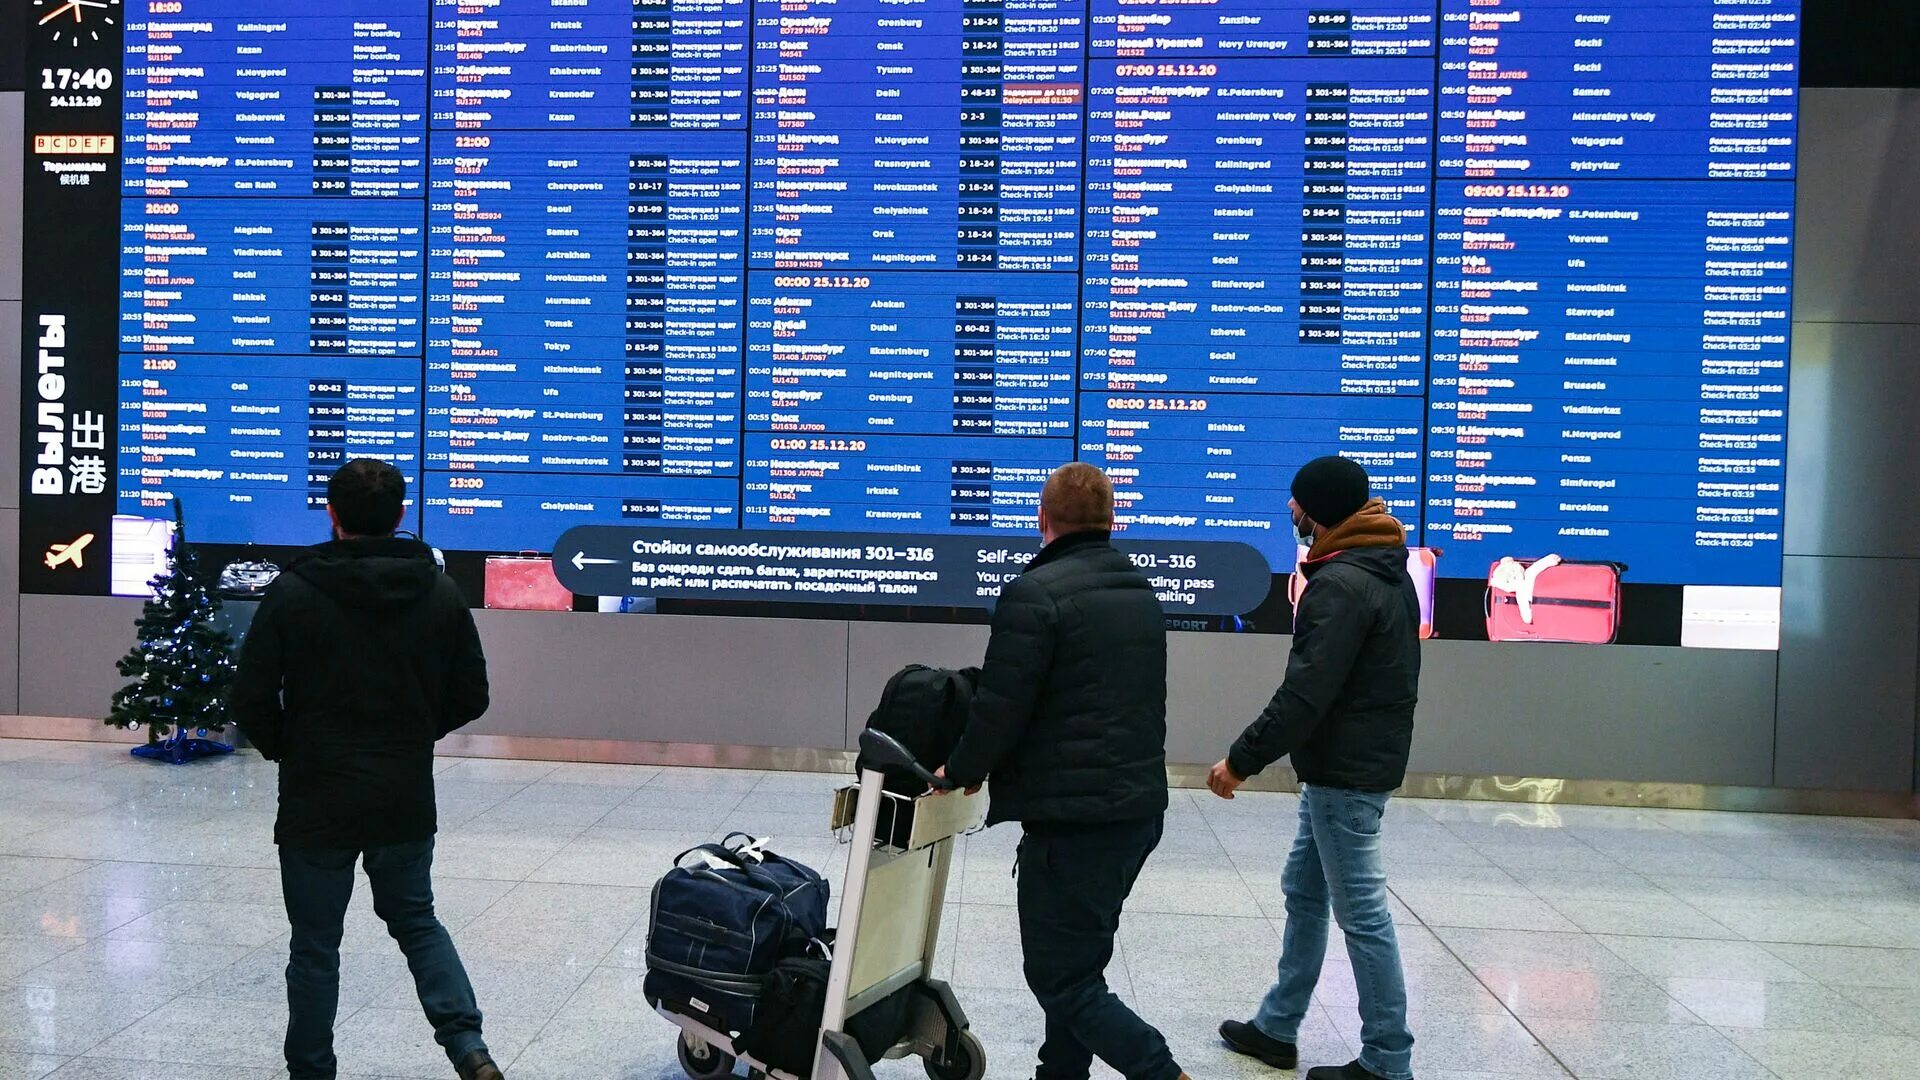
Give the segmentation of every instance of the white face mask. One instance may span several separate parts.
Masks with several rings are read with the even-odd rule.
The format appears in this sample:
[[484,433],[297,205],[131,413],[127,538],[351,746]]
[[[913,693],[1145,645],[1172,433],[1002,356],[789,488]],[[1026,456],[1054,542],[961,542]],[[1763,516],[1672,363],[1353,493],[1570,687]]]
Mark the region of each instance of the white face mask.
[[1315,540],[1313,533],[1313,523],[1303,514],[1295,523],[1297,540],[1301,546],[1311,547]]

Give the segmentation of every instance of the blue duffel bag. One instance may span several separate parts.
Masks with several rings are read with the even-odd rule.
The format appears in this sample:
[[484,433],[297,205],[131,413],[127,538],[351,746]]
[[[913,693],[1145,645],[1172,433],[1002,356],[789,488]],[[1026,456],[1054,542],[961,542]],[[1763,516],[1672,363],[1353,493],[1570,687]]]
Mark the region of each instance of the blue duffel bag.
[[643,989],[648,997],[699,1018],[712,1027],[737,1034],[750,1025],[774,967],[784,957],[803,954],[809,941],[826,935],[829,885],[814,869],[764,849],[763,842],[736,831],[717,844],[702,845],[681,853],[654,887],[646,955],[648,971]]

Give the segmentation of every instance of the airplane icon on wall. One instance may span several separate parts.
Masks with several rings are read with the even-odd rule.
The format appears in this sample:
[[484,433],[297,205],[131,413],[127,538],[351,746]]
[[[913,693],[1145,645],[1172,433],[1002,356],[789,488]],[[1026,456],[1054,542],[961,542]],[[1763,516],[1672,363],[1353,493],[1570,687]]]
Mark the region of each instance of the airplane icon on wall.
[[50,546],[44,558],[47,569],[55,569],[63,565],[70,564],[77,569],[84,569],[84,551],[95,538],[94,533],[85,533],[71,543],[55,543]]

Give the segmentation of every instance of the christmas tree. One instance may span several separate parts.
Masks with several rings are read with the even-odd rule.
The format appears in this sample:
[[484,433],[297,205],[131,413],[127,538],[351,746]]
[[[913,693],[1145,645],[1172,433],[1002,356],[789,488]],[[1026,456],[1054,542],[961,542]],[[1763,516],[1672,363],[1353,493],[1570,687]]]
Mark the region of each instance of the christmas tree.
[[227,722],[227,696],[235,671],[233,638],[218,624],[221,601],[187,537],[183,511],[177,498],[174,503],[175,528],[166,571],[152,580],[153,596],[147,600],[137,624],[139,642],[118,664],[119,674],[135,680],[114,694],[107,724],[129,730],[148,729],[148,745],[134,748],[133,754],[179,764],[213,754],[231,753],[233,747],[205,738],[210,731],[223,731]]

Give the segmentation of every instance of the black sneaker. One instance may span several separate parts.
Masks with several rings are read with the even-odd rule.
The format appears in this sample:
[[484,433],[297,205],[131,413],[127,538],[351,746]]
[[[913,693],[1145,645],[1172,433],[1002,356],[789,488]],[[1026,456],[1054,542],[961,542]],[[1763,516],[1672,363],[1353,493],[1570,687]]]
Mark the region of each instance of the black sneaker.
[[1364,1067],[1357,1060],[1342,1066],[1322,1066],[1313,1068],[1308,1071],[1306,1080],[1385,1080]]
[[1274,1068],[1288,1070],[1295,1069],[1298,1064],[1297,1044],[1283,1042],[1266,1035],[1249,1023],[1229,1019],[1220,1025],[1219,1032],[1224,1043],[1234,1052],[1254,1058]]
[[487,1052],[483,1050],[468,1054],[456,1067],[461,1080],[504,1080],[504,1075]]

